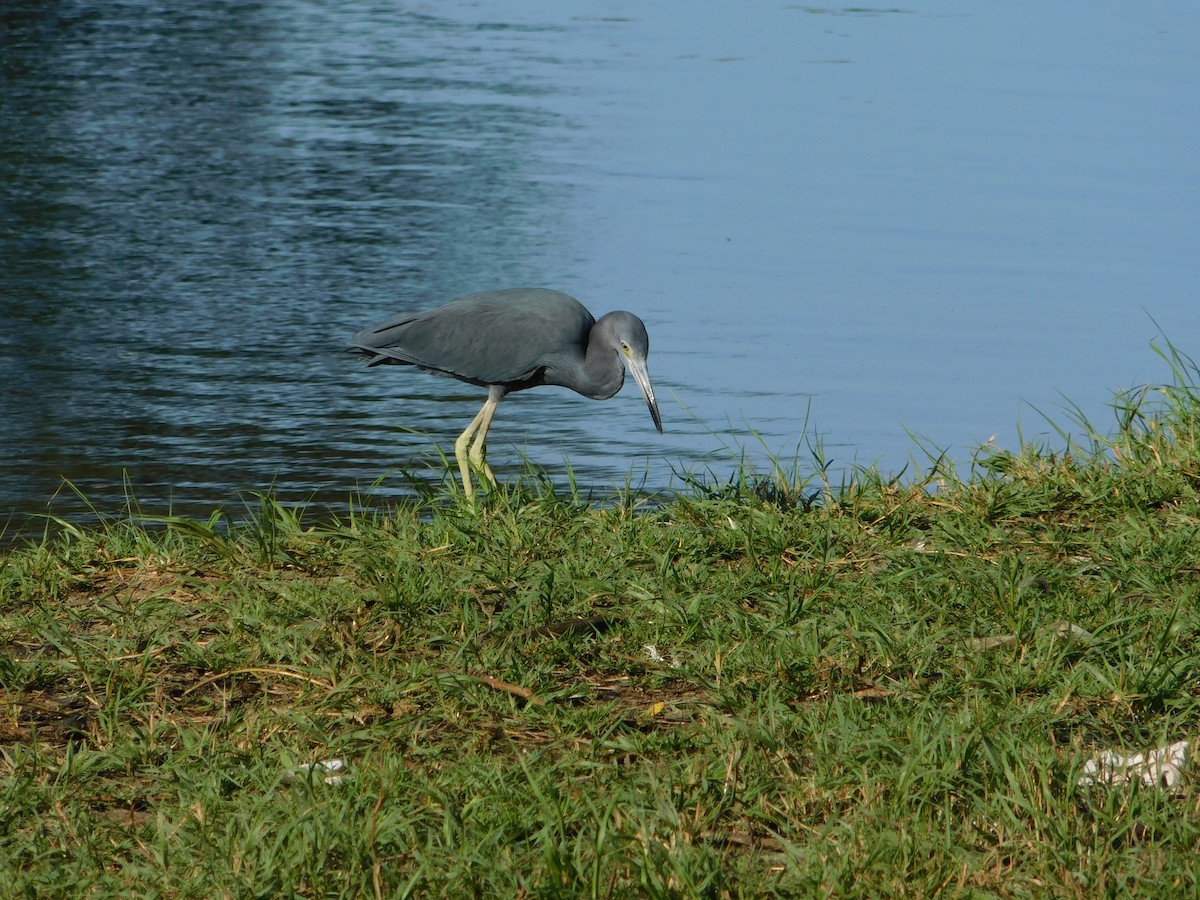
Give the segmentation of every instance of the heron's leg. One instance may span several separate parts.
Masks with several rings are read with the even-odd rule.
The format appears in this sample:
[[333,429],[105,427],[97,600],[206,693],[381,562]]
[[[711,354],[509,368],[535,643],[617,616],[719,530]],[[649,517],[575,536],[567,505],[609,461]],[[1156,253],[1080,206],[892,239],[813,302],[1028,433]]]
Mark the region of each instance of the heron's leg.
[[494,474],[486,462],[485,453],[485,444],[486,434],[498,404],[506,392],[501,386],[491,386],[487,400],[479,412],[455,442],[455,455],[459,465],[464,487],[464,492],[468,499],[473,498],[473,488],[471,483],[470,472],[472,466],[478,469],[494,486],[496,482]]
[[490,397],[482,411],[483,415],[474,436],[469,453],[469,459],[472,467],[484,475],[494,488],[497,484],[495,476],[486,459],[486,435],[498,401],[492,402]]
[[484,475],[494,488],[497,483],[495,476],[486,459],[486,436],[498,404],[507,392],[502,386],[490,386],[489,391],[489,397],[482,410],[469,453],[469,459],[473,467]]
[[459,465],[465,496],[470,500],[473,495],[473,489],[471,481],[468,453],[471,438],[476,430],[483,416],[483,410],[487,407],[489,400],[462,433],[455,441],[455,455]]

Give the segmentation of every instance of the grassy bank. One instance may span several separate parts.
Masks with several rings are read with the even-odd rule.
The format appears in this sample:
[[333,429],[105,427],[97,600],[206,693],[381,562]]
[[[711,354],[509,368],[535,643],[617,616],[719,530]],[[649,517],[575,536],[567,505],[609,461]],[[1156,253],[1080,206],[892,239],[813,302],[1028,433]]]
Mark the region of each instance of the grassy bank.
[[[1117,402],[1122,421],[1115,437],[1060,452],[982,450],[970,474],[892,483],[869,472],[835,491],[778,476],[692,489],[660,506],[621,497],[600,508],[534,488],[489,497],[476,509],[447,497],[313,526],[267,501],[249,522],[108,523],[64,530],[0,558],[0,882],[6,895],[315,896],[761,896],[1191,896],[1200,890],[1200,799],[1194,763],[1177,787],[1079,785],[1085,762],[1098,750],[1142,751],[1197,735],[1200,710],[1200,399],[1191,364],[1169,351],[1176,382]],[[337,759],[348,767],[335,778],[303,764]]]

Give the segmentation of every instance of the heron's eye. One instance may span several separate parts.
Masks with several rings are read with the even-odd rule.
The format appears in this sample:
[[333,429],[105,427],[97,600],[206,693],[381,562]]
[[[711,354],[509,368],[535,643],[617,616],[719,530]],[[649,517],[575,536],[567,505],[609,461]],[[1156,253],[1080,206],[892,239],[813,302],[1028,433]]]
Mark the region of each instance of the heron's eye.
[[627,355],[631,354],[631,349],[629,345],[624,341],[620,341],[620,348],[623,353]]

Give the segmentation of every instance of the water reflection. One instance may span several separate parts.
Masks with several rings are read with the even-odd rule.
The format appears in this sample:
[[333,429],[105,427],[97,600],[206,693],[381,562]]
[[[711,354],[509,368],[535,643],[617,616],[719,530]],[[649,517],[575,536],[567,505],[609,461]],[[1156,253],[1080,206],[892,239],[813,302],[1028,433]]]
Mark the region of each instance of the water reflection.
[[[283,496],[326,495],[343,502],[359,477],[369,480],[408,456],[392,430],[402,387],[360,379],[338,351],[353,331],[408,302],[431,302],[483,284],[537,282],[537,246],[571,186],[525,173],[534,145],[558,117],[538,104],[555,62],[523,43],[521,28],[481,28],[431,16],[351,4],[210,3],[152,7],[32,4],[7,16],[0,118],[6,124],[0,178],[4,188],[0,251],[4,259],[2,321],[4,378],[1,495],[6,509],[37,510],[66,476],[103,509],[119,496],[124,472],[147,506],[206,507],[273,484]],[[407,403],[405,425],[440,428],[434,405]],[[462,392],[442,385],[422,385],[412,393]]]
[[[793,455],[818,435],[839,466],[879,461],[891,472],[908,462],[912,431],[963,458],[994,433],[1011,449],[1024,402],[1053,413],[1063,393],[1103,426],[1111,390],[1163,377],[1146,345],[1159,324],[1185,349],[1195,327],[1200,120],[1192,113],[1200,72],[1192,63],[1200,6],[1170,3],[1097,17],[1072,5],[992,4],[952,10],[614,3],[597,16],[543,0],[496,9],[463,0],[404,10],[391,3],[290,0],[145,5],[31,1],[4,4],[0,51],[0,514],[41,510],[66,476],[107,512],[120,508],[124,473],[147,509],[202,513],[272,484],[283,497],[334,505],[383,476],[383,493],[406,490],[395,468],[433,465],[481,404],[480,391],[410,372],[369,373],[339,350],[356,330],[409,306],[429,306],[469,291],[536,284],[574,293],[596,314],[623,307],[645,318],[666,436],[653,434],[635,391],[601,405],[552,389],[509,399],[488,438],[498,474],[531,460],[602,491],[632,478],[660,488],[684,470],[728,472],[739,453]],[[1026,437],[1050,431],[1025,407]]]

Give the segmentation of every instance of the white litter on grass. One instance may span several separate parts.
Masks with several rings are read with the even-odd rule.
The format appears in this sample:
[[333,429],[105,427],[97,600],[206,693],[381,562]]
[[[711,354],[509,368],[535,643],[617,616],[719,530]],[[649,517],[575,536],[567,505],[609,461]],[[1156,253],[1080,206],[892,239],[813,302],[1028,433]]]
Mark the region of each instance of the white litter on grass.
[[648,659],[652,662],[657,663],[676,668],[680,666],[680,662],[678,657],[673,656],[669,659],[662,655],[655,644],[648,643],[643,645],[642,649]]
[[1130,755],[1122,755],[1112,751],[1104,751],[1097,754],[1086,763],[1078,781],[1080,786],[1101,785],[1117,785],[1139,782],[1145,785],[1172,789],[1180,782],[1187,759],[1189,743],[1186,739],[1172,744],[1142,753]]
[[[1058,621],[1037,629],[1036,636],[1044,638],[1050,638],[1087,645],[1094,639],[1093,634],[1082,627],[1066,621]],[[968,639],[967,645],[974,650],[983,651],[989,651],[1016,643],[1018,639],[1015,634],[1008,634]]]
[[334,785],[341,784],[350,778],[348,771],[348,765],[344,759],[336,758],[314,763],[306,763],[286,773],[285,780],[289,782],[305,779],[321,779],[325,784]]

